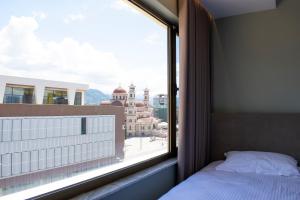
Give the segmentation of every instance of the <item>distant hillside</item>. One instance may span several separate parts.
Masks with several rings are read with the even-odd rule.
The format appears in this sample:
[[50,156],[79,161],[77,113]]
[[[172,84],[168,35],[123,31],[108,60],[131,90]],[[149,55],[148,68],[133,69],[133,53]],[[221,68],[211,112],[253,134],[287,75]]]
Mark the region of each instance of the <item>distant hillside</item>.
[[88,105],[98,105],[102,102],[101,101],[109,100],[110,99],[109,95],[104,94],[104,93],[99,90],[95,89],[90,89],[86,91],[85,96],[85,104]]

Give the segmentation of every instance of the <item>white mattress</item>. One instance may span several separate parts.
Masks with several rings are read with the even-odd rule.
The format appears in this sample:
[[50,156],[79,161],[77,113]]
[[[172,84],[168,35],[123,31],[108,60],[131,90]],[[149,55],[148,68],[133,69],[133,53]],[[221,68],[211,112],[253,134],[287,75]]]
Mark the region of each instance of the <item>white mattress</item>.
[[239,173],[220,171],[215,170],[215,167],[223,161],[217,161],[212,163],[183,182],[172,189],[166,194],[159,199],[164,200],[235,200],[300,200],[300,176],[290,177],[268,175],[261,175],[246,173]]

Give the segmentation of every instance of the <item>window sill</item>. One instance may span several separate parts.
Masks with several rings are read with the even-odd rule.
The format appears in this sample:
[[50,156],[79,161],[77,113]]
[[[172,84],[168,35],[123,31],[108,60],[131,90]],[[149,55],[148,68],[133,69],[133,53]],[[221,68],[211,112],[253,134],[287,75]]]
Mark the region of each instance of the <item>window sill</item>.
[[151,176],[156,174],[169,167],[177,164],[177,160],[176,158],[172,158],[167,160],[156,165],[141,171],[129,176],[113,182],[107,185],[103,186],[99,188],[83,194],[79,196],[73,198],[73,200],[77,200],[96,199],[101,199],[107,197],[112,194],[117,192],[138,182]]

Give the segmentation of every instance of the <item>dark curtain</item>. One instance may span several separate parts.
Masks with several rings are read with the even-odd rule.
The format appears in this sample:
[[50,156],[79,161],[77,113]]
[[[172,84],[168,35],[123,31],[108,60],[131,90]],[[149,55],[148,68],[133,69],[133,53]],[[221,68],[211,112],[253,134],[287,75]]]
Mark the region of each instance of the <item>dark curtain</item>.
[[207,164],[209,154],[210,112],[211,81],[210,58],[210,39],[211,19],[207,11],[202,6],[201,0],[179,0],[179,27],[180,49],[180,111],[179,118],[180,122],[178,156],[178,165],[179,181],[182,181],[203,167]]

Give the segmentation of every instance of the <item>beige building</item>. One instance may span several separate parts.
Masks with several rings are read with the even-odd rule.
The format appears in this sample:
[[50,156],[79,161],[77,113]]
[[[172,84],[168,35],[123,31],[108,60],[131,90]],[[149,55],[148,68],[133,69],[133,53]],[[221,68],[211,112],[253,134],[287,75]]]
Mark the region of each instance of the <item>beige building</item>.
[[126,130],[126,136],[138,136],[151,135],[157,127],[160,120],[154,117],[153,116],[153,109],[149,103],[149,89],[144,89],[144,97],[143,101],[137,101],[135,91],[135,87],[132,83],[129,87],[129,91],[127,94],[127,91],[121,87],[115,89],[112,94],[112,98],[110,101],[102,102],[101,105],[106,105],[123,106],[125,109],[125,116],[126,120],[125,124]]

